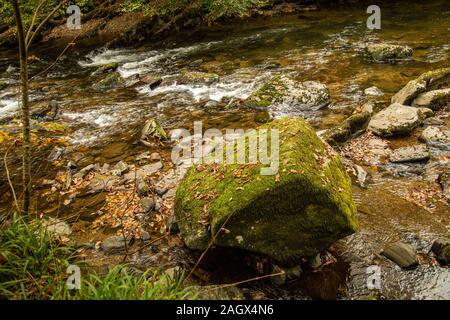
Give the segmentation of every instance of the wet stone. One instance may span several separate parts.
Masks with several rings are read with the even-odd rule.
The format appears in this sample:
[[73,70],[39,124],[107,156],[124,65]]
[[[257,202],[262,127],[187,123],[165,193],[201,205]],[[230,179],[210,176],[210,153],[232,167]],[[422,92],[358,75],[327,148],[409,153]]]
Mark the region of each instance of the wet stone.
[[123,161],[119,161],[116,165],[114,165],[112,172],[112,174],[119,176],[128,171],[129,170],[129,166]]
[[400,242],[396,242],[387,246],[382,253],[385,257],[392,261],[402,268],[407,269],[416,267],[419,264],[417,256],[416,249],[412,245]]
[[143,197],[145,198],[140,199],[139,203],[144,211],[144,213],[148,214],[149,213],[154,210],[155,206],[155,201],[153,198],[147,197]]
[[124,239],[124,237],[115,235],[108,238],[104,240],[101,244],[101,248],[105,253],[109,255],[121,253],[121,252],[125,251],[126,247],[130,245],[132,240],[133,239],[129,238]]
[[427,161],[430,157],[430,153],[426,145],[421,144],[419,145],[409,146],[396,149],[391,153],[390,157],[390,161],[395,163],[410,162],[416,162]]
[[419,139],[427,144],[427,145],[444,150],[450,150],[450,130],[443,127],[429,126],[422,133]]

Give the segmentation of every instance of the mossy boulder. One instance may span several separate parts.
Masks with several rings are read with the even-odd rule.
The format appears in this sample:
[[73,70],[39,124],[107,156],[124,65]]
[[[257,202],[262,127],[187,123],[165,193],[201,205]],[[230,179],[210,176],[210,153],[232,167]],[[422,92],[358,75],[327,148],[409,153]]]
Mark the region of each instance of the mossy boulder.
[[262,87],[252,93],[246,101],[247,106],[263,109],[269,109],[275,113],[286,114],[297,114],[305,111],[318,110],[327,106],[332,102],[328,88],[324,84],[313,81],[308,81],[300,82],[287,75],[278,75],[265,82]]
[[410,47],[406,46],[392,44],[382,43],[379,44],[371,44],[367,46],[367,50],[371,56],[375,61],[382,61],[384,62],[389,61],[393,61],[401,59],[406,59],[411,57],[414,51]]
[[319,138],[311,127],[301,118],[282,118],[261,126],[257,129],[276,129],[279,133],[279,166],[277,175],[261,175],[259,170],[268,166],[260,163],[250,164],[223,164],[199,165],[190,168],[176,192],[175,210],[181,233],[187,246],[193,249],[201,250],[206,249],[210,241],[219,246],[238,248],[267,255],[284,264],[296,263],[302,257],[311,256],[327,248],[335,241],[357,231],[356,209],[351,196],[351,182],[343,166],[339,155]]

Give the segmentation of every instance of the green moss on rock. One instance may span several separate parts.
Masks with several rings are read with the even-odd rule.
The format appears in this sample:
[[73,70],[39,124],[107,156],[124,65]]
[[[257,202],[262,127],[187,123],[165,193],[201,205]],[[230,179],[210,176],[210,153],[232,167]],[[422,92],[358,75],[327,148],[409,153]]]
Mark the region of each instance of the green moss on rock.
[[324,140],[331,145],[334,146],[338,145],[357,135],[362,132],[366,129],[371,118],[371,114],[367,111],[363,111],[352,115],[346,119],[340,124],[337,126],[327,130],[323,135],[321,135]]
[[288,89],[281,77],[282,76],[275,76],[264,84],[264,85],[252,94],[247,101],[247,103],[253,106],[264,108],[269,106],[278,101],[287,93]]
[[181,232],[187,246],[193,249],[205,249],[211,240],[218,246],[234,247],[268,255],[283,264],[288,264],[306,256],[311,256],[328,247],[335,241],[356,231],[357,227],[356,209],[351,196],[351,182],[343,167],[340,158],[329,145],[324,144],[317,136],[313,129],[301,118],[278,119],[260,127],[260,129],[278,129],[280,135],[279,170],[276,176],[260,176],[260,169],[267,166],[260,163],[254,164],[228,164],[200,165],[189,170],[177,191],[175,203],[175,209]]

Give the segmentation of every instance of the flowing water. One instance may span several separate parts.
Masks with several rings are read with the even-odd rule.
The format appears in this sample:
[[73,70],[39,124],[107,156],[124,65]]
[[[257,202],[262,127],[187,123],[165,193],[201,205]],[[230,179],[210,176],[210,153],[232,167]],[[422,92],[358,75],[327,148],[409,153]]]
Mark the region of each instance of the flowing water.
[[[257,111],[243,108],[234,102],[243,100],[266,80],[277,74],[288,73],[303,81],[312,80],[327,84],[333,99],[332,105],[325,109],[301,113],[318,131],[337,124],[365,101],[364,89],[375,85],[384,93],[377,99],[385,102],[408,81],[429,70],[450,66],[450,6],[446,0],[404,5],[390,4],[382,5],[382,29],[373,31],[366,29],[366,7],[355,5],[305,13],[281,18],[263,19],[206,30],[185,37],[181,36],[170,38],[161,43],[149,43],[138,47],[118,49],[78,48],[66,57],[45,77],[38,77],[32,85],[31,98],[33,102],[56,100],[61,104],[63,122],[71,134],[67,135],[69,153],[78,154],[83,163],[108,162],[130,159],[145,149],[137,144],[139,132],[146,119],[153,116],[167,129],[192,128],[194,120],[202,120],[204,127],[227,128],[247,128],[256,126]],[[354,186],[354,198],[359,208],[361,231],[337,243],[338,262],[319,272],[307,273],[278,294],[285,297],[342,298],[362,298],[372,295],[366,286],[367,267],[375,263],[382,267],[382,295],[391,298],[450,298],[450,271],[430,262],[426,255],[434,239],[449,234],[449,205],[439,205],[431,212],[408,202],[402,193],[418,187],[418,179],[396,178],[375,173],[372,183],[365,189]],[[6,68],[18,65],[13,51],[0,52],[0,80],[8,83],[7,88],[0,92],[0,118],[7,119],[19,108],[15,97],[18,71]],[[402,240],[414,244],[423,256],[421,265],[416,270],[404,271],[377,255],[385,245],[396,240]],[[413,58],[393,64],[372,62],[364,53],[366,44],[383,41],[412,46],[414,50]],[[118,71],[125,81],[124,87],[102,92],[92,90],[92,84],[99,78],[92,75],[94,67],[113,62],[119,62]],[[199,71],[218,75],[218,80],[188,81],[182,75],[191,71]],[[147,75],[162,77],[163,83],[153,90],[137,81]],[[31,65],[32,75],[51,63],[54,52],[41,56],[42,61]],[[275,117],[295,115],[287,108]]]

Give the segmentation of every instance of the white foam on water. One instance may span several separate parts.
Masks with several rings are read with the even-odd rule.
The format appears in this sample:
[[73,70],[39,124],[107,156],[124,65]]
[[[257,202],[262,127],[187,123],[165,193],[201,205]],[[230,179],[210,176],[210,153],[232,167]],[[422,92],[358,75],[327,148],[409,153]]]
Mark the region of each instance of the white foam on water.
[[[253,73],[250,78],[245,79],[245,75],[237,73],[227,76],[212,84],[205,83],[193,84],[180,84],[176,83],[166,86],[161,86],[153,90],[148,87],[150,86],[145,86],[138,88],[138,92],[142,94],[146,94],[149,96],[153,96],[161,94],[182,93],[187,93],[197,102],[204,100],[220,101],[225,97],[242,99],[246,99],[254,90],[261,81],[268,76],[267,71],[265,74],[256,76]],[[239,79],[241,75],[244,79]]]
[[17,100],[15,99],[3,99],[1,100],[0,101],[0,118],[2,118],[15,114],[19,109],[19,105]]

